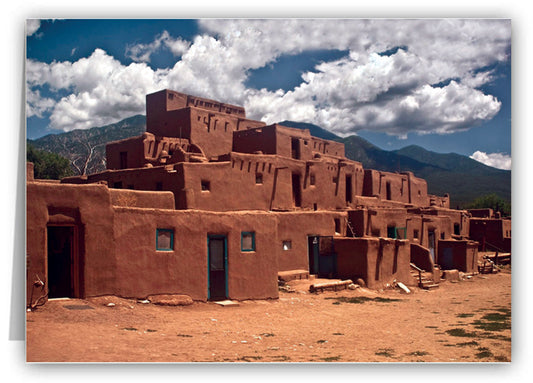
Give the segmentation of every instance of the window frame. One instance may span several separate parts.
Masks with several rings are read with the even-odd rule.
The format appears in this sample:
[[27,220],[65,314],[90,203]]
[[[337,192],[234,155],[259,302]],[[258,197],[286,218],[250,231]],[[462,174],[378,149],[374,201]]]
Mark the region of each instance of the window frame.
[[[164,228],[156,228],[156,251],[159,251],[170,252],[174,251],[174,229]],[[159,233],[160,233],[163,232],[170,233],[170,247],[168,248],[160,248],[159,245]]]
[[[242,231],[241,234],[241,251],[244,252],[255,252],[256,248],[255,235],[255,231]],[[252,244],[251,248],[244,248],[244,237],[247,235],[251,235],[252,243]]]

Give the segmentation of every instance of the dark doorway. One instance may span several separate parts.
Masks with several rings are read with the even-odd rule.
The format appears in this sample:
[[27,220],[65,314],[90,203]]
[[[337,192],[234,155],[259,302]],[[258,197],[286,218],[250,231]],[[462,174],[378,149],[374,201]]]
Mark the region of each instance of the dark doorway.
[[301,207],[301,188],[300,175],[296,173],[292,173],[292,182],[293,202],[295,207]]
[[227,299],[227,238],[223,235],[210,235],[208,238],[208,299],[213,300],[222,300]]
[[318,274],[319,270],[319,254],[320,250],[319,237],[317,236],[308,236],[308,246],[309,268],[309,274]]
[[428,246],[433,262],[435,262],[435,231],[433,230],[429,230],[428,233]]
[[76,235],[77,231],[75,226],[47,226],[48,274],[48,286],[49,292],[48,297],[51,298],[77,297],[79,290],[80,267],[77,255],[77,246]]
[[352,201],[352,179],[351,175],[346,175],[346,203],[351,203]]
[[292,138],[291,141],[291,157],[295,159],[300,159],[300,143],[298,138]]
[[391,200],[392,195],[391,190],[391,184],[388,180],[386,183],[386,198],[387,200]]
[[127,152],[120,152],[120,169],[127,169],[128,165],[127,154]]
[[300,175],[297,173],[292,173],[292,197],[294,204],[295,207],[301,207],[302,205],[302,193],[300,179]]

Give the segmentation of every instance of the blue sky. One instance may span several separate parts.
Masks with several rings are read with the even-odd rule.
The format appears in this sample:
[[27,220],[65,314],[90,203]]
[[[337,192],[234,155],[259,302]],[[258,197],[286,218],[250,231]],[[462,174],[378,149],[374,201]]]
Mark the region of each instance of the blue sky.
[[436,152],[454,152],[472,157],[491,166],[510,169],[511,139],[511,21],[503,19],[391,19],[359,19],[337,20],[276,19],[130,20],[31,20],[27,22],[27,52],[26,73],[27,95],[27,138],[35,138],[48,134],[105,125],[136,114],[144,114],[145,94],[166,88],[245,106],[248,117],[271,123],[286,120],[314,123],[341,136],[357,134],[384,149],[391,150],[415,144]]

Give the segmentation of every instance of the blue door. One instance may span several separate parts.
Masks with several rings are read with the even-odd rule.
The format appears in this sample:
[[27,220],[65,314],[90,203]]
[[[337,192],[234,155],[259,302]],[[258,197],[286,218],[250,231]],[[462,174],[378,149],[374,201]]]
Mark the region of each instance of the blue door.
[[227,237],[224,235],[208,235],[208,299],[213,300],[223,300],[228,298],[227,283]]

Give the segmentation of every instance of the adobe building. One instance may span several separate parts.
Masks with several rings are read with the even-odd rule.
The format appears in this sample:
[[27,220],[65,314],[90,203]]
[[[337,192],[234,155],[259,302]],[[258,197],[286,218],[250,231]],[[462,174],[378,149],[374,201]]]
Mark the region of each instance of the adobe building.
[[427,195],[427,182],[410,172],[394,173],[364,169],[361,163],[346,158],[343,144],[311,136],[309,131],[247,119],[244,108],[168,90],[146,96],[147,128],[143,135],[110,143],[106,146],[107,170],[98,174],[70,177],[54,182],[33,179],[32,165],[28,164],[27,187],[27,289],[29,301],[38,281],[43,281],[48,298],[112,295],[138,299],[157,294],[184,294],[201,301],[225,299],[269,299],[278,297],[278,277],[306,277],[310,274],[330,278],[362,279],[369,288],[383,288],[395,280],[413,286],[419,282],[410,274],[414,266],[430,274],[438,284],[441,266],[475,272],[478,244],[470,240],[472,219],[467,212],[449,209],[449,195],[442,197]]

